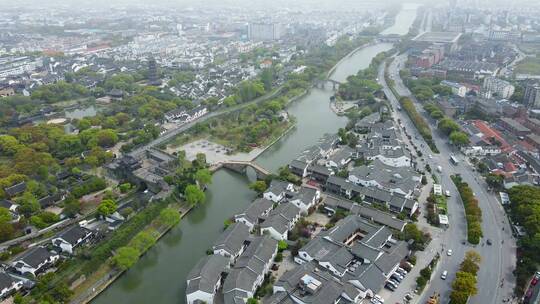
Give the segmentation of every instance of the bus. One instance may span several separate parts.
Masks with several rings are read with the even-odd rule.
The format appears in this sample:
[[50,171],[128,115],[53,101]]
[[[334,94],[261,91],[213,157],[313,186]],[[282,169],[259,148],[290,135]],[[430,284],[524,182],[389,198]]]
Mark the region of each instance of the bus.
[[451,163],[455,165],[458,165],[459,161],[455,156],[451,155],[450,158]]

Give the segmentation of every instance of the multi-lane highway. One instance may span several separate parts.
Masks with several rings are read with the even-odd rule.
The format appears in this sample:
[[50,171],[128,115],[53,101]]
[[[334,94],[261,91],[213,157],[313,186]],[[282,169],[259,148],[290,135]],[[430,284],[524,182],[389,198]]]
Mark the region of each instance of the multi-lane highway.
[[[440,293],[443,299],[442,303],[447,303],[451,289],[451,284],[453,280],[466,251],[473,249],[479,252],[482,257],[482,262],[478,276],[478,294],[470,299],[469,303],[503,303],[504,299],[510,298],[515,282],[512,272],[516,261],[515,252],[515,242],[511,235],[511,230],[508,221],[495,193],[488,192],[485,182],[474,172],[472,167],[458,151],[448,143],[447,139],[437,132],[436,127],[432,123],[433,138],[440,152],[439,154],[432,153],[421,137],[405,112],[399,111],[394,111],[395,119],[401,119],[405,129],[411,134],[413,143],[421,150],[427,163],[433,168],[442,166],[442,174],[437,174],[444,190],[450,190],[452,195],[448,202],[448,209],[450,225],[435,241],[440,244],[441,260],[426,290],[416,301],[424,304],[428,297],[435,292]],[[469,184],[479,201],[479,205],[482,210],[482,227],[484,235],[480,245],[472,246],[466,242],[466,225],[464,209],[456,189],[450,178],[450,174],[460,174],[465,182]],[[399,71],[406,59],[406,55],[397,56],[387,70],[390,76],[394,81],[397,93],[402,96],[411,96],[410,92],[403,84],[399,76]],[[384,76],[384,66],[379,72],[379,81],[383,88],[394,109],[398,109],[398,101],[386,83]],[[449,160],[451,155],[455,155],[462,161],[456,166],[452,165]],[[448,270],[448,278],[444,281],[440,277],[444,270]],[[451,248],[453,253],[450,257],[445,252]],[[422,108],[416,103],[419,112],[425,114]],[[491,240],[492,246],[485,244],[487,239]],[[431,154],[432,158],[426,157]]]

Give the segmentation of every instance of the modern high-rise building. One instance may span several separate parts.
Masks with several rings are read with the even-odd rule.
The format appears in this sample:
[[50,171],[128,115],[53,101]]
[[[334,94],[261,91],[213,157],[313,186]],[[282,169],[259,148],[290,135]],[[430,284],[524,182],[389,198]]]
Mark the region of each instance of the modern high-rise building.
[[507,81],[494,77],[486,77],[484,80],[482,91],[488,98],[494,95],[501,98],[507,99],[511,97],[515,91],[515,87]]
[[526,86],[524,94],[524,99],[523,101],[525,105],[529,108],[536,108],[534,109],[540,108],[540,83],[531,83]]
[[281,28],[280,24],[276,23],[250,23],[248,26],[248,38],[253,41],[266,41],[279,40],[281,37]]

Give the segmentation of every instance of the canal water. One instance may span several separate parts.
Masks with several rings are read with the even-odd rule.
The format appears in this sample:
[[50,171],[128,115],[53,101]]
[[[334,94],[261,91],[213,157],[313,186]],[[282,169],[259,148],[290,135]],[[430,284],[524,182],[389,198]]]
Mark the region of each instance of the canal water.
[[[174,228],[143,256],[137,264],[123,275],[91,303],[98,304],[126,303],[135,304],[160,303],[185,303],[186,278],[190,270],[211,246],[223,229],[223,224],[226,219],[246,208],[255,197],[255,193],[248,189],[249,178],[224,170],[220,170],[214,174],[212,183],[207,190],[207,200],[205,204],[194,209]],[[297,123],[295,128],[257,158],[256,162],[273,171],[288,163],[306,148],[314,144],[324,133],[334,133],[346,124],[346,118],[336,116],[329,108],[329,98],[333,93],[331,87],[327,89],[313,89],[303,97],[291,104],[287,111],[297,118]],[[357,51],[339,64],[331,78],[340,81],[361,69],[367,67],[375,55],[391,48],[391,44],[377,44]],[[408,29],[409,22],[401,25]]]
[[401,11],[397,15],[395,19],[395,23],[390,27],[384,30],[381,34],[386,35],[398,35],[402,36],[407,34],[415,19],[417,14],[417,10],[420,6],[420,4],[412,3],[403,3]]

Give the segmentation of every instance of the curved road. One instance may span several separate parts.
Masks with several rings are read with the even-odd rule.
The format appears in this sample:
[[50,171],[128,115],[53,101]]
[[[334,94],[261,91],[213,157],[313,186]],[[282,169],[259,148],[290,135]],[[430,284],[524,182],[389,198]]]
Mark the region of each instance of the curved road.
[[[444,191],[449,189],[452,195],[448,201],[448,209],[450,225],[437,241],[441,243],[439,251],[443,252],[442,257],[429,285],[420,297],[418,303],[425,303],[428,297],[436,292],[441,294],[442,303],[447,303],[450,295],[452,282],[466,251],[473,249],[479,252],[482,257],[478,279],[478,294],[470,299],[469,303],[503,303],[503,299],[511,298],[516,278],[512,274],[516,262],[515,251],[516,245],[511,233],[511,229],[503,209],[498,200],[495,193],[487,192],[487,186],[480,176],[475,174],[472,167],[456,149],[448,143],[447,139],[439,134],[434,123],[430,121],[434,140],[441,154],[432,153],[404,111],[394,111],[396,117],[401,119],[402,123],[411,135],[416,146],[420,148],[431,168],[442,167],[443,173],[437,174]],[[482,226],[484,237],[480,245],[472,246],[466,242],[466,223],[463,205],[455,187],[449,176],[458,172],[469,185],[479,200],[479,204],[482,211]],[[406,54],[395,57],[388,70],[389,75],[395,82],[395,88],[398,94],[412,97],[410,92],[403,84],[399,76],[399,71],[406,60]],[[383,65],[379,75],[379,81],[394,108],[398,108],[398,101],[385,82]],[[456,155],[461,161],[456,167],[449,162],[450,155]],[[448,277],[445,281],[439,278],[443,270],[448,270]],[[492,240],[493,246],[481,245],[488,239]],[[446,249],[453,249],[452,257],[446,255]],[[418,111],[426,116],[422,108],[415,102]],[[430,154],[434,155],[431,159],[426,156]]]

